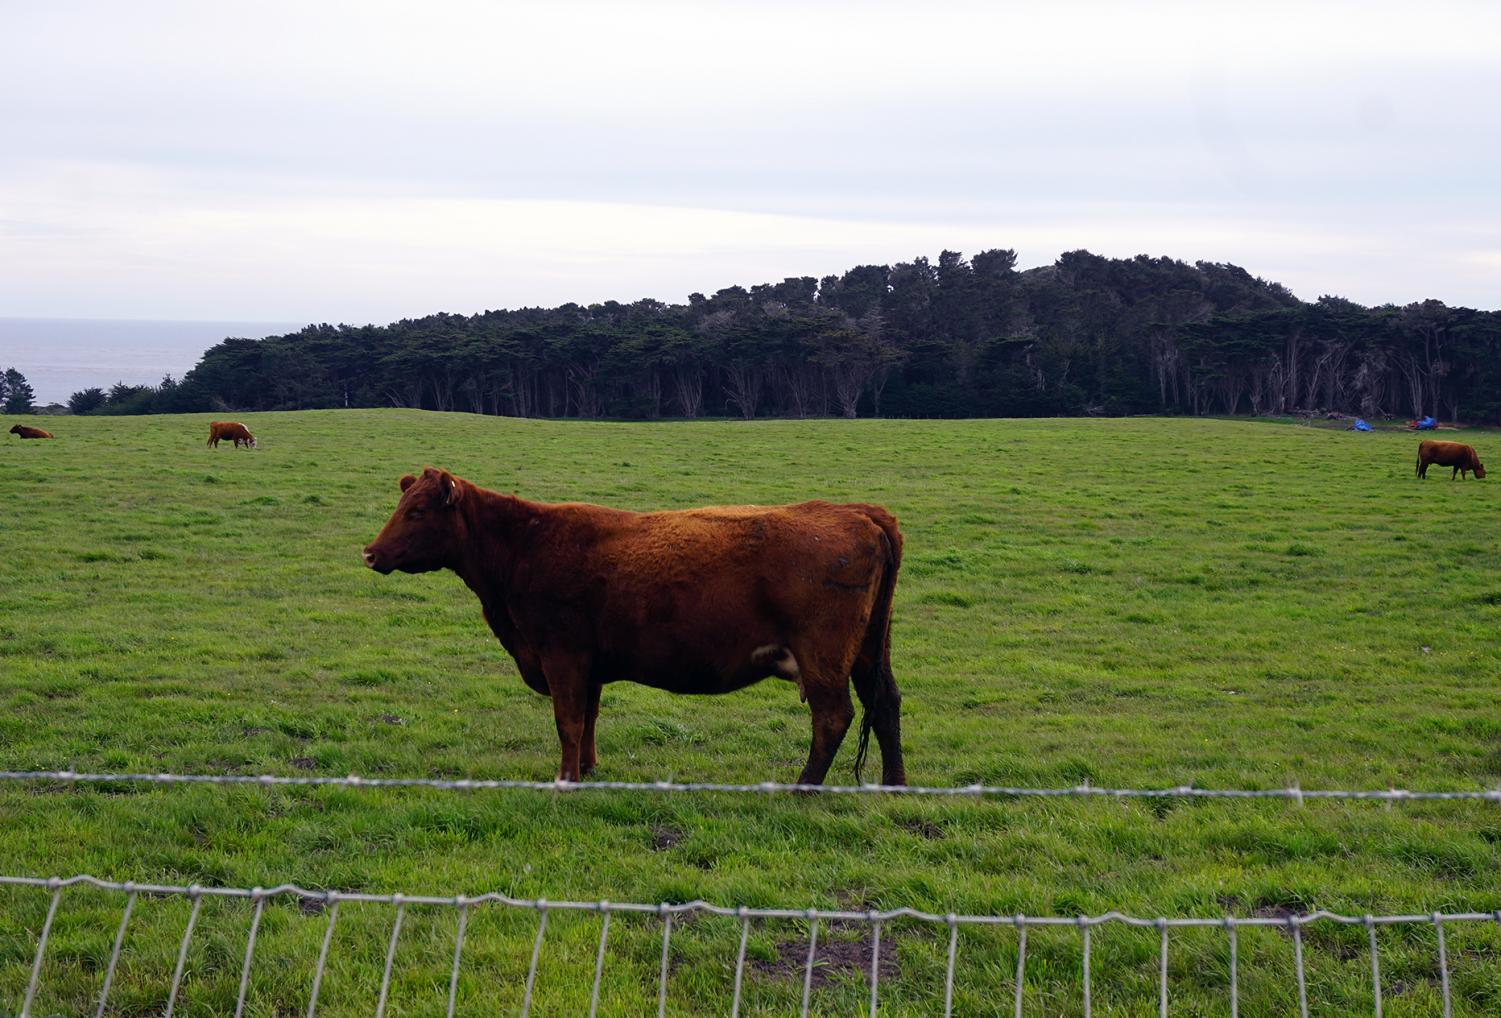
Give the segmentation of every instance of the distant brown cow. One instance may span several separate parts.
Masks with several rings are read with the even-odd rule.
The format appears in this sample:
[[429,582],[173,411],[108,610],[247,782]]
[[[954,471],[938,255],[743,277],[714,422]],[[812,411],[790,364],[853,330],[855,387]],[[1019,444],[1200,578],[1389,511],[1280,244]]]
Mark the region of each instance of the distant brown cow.
[[597,765],[594,733],[603,683],[626,680],[678,693],[725,693],[773,676],[796,683],[812,714],[812,743],[800,783],[821,783],[853,718],[850,679],[865,709],[855,765],[857,779],[872,729],[881,748],[883,784],[905,784],[899,733],[900,694],[890,668],[889,623],[903,540],[893,515],[876,505],[815,502],[773,507],[740,506],[639,513],[586,504],[542,504],[488,491],[441,470],[427,468],[421,477],[403,476],[397,510],[363,553],[365,564],[383,574],[451,569],[480,597],[486,620],[531,689],[552,699],[561,748],[560,780],[577,780]]
[[16,434],[23,439],[52,439],[55,437],[51,433],[39,428],[21,425],[17,424],[12,427],[9,433]]
[[1454,467],[1450,479],[1463,475],[1468,471],[1472,471],[1477,479],[1482,479],[1486,476],[1485,471],[1474,448],[1468,445],[1449,441],[1425,440],[1420,443],[1416,471],[1418,478],[1426,478],[1427,467],[1431,464]]
[[243,424],[236,422],[225,422],[215,421],[210,423],[210,430],[207,444],[216,449],[220,440],[233,440],[235,447],[239,448],[242,444],[247,448],[254,448],[256,444],[256,439]]

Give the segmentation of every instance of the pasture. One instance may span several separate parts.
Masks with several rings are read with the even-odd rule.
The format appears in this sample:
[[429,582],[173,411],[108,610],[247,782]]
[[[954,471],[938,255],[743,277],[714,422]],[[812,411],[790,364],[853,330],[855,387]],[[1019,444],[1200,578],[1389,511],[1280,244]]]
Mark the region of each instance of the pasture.
[[[455,575],[377,576],[358,557],[397,502],[397,477],[431,462],[488,487],[546,501],[584,500],[641,509],[825,499],[879,501],[899,516],[908,549],[896,598],[893,651],[910,781],[923,784],[1485,789],[1501,784],[1501,481],[1414,480],[1417,437],[1258,422],[1133,420],[577,423],[382,410],[246,415],[259,450],[205,449],[208,416],[57,419],[54,442],[5,442],[0,456],[0,769],[552,778],[558,747],[549,702],[527,690]],[[446,895],[501,890],[514,896],[1008,914],[1277,915],[1320,908],[1355,914],[1501,908],[1501,808],[1479,803],[977,801],[818,797],[0,784],[0,873]],[[686,698],[619,683],[606,688],[599,724],[600,780],[792,781],[807,754],[808,712],[789,683],[770,681],[722,698]],[[57,914],[35,1014],[92,1013],[122,904],[118,895],[70,890]],[[472,915],[458,992],[459,1014],[517,1013],[537,918],[488,907]],[[302,1014],[326,917],[281,901],[266,906],[246,1014]],[[142,898],[132,919],[111,998],[113,1014],[161,1014],[187,907],[181,900]],[[738,923],[699,917],[673,933],[668,1014],[727,1013]],[[411,909],[405,920],[386,1014],[442,1013],[455,934],[453,911]],[[232,1013],[250,905],[206,904],[176,1014]],[[391,923],[390,910],[349,908],[339,921],[318,1013],[371,1014]],[[881,1014],[940,1011],[947,930],[899,923],[883,933]],[[542,951],[532,1014],[586,1013],[600,919],[580,914],[551,920]],[[1156,931],[1095,931],[1095,1013],[1143,1014],[1156,1008]],[[1304,934],[1314,1014],[1370,1013],[1365,930],[1316,927]],[[653,1014],[656,1005],[660,922],[617,917],[604,967],[601,1015]],[[744,1014],[796,1014],[808,929],[793,921],[752,930]],[[960,932],[955,1014],[1008,1014],[1017,938],[1006,928]],[[1168,972],[1174,1014],[1228,1014],[1223,935],[1175,933]],[[1381,934],[1387,1015],[1437,1014],[1439,986],[1431,929]],[[1245,931],[1240,944],[1241,1015],[1296,1014],[1291,940],[1281,931]],[[1456,1015],[1501,1013],[1501,925],[1448,930]],[[1078,931],[1035,932],[1028,943],[1026,1014],[1079,1015]],[[0,1015],[18,1012],[48,894],[0,888]],[[815,1014],[854,1014],[865,1005],[869,944],[838,928],[812,994]],[[854,732],[836,759],[829,781],[850,782]],[[1501,460],[1501,439],[1473,431],[1456,437]]]

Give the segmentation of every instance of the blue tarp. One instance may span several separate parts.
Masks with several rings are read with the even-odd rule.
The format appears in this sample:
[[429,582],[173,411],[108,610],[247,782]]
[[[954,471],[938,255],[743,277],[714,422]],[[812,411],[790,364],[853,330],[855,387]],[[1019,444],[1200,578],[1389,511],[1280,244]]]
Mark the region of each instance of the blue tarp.
[[1352,426],[1352,430],[1364,432],[1369,432],[1375,429],[1363,419],[1357,418]]
[[1431,416],[1424,416],[1416,425],[1417,430],[1432,430],[1437,428],[1438,421]]

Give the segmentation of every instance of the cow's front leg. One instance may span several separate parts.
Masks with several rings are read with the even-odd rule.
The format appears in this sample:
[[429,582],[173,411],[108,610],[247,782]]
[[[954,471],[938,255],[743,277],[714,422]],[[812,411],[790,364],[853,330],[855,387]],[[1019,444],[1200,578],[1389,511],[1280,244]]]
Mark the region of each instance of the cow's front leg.
[[586,710],[580,759],[581,772],[584,776],[593,772],[598,763],[595,738],[596,722],[600,707],[602,692],[602,685],[598,683],[590,683]]
[[554,707],[555,721],[560,742],[561,756],[557,779],[565,781],[578,781],[581,777],[581,757],[588,714],[590,691],[585,662],[573,657],[544,657],[543,668]]

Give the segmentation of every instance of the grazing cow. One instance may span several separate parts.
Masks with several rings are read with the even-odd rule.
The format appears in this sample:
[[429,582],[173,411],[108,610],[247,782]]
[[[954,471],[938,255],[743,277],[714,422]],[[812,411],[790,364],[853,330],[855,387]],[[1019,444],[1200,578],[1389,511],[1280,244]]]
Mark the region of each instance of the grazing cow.
[[889,623],[903,540],[894,517],[880,506],[817,501],[778,507],[737,506],[641,513],[584,504],[542,504],[486,490],[431,466],[419,477],[403,476],[396,511],[363,553],[365,564],[382,574],[452,569],[477,594],[486,620],[532,690],[551,697],[562,751],[558,779],[576,781],[597,765],[594,733],[603,683],[624,679],[677,693],[725,693],[773,676],[796,683],[812,714],[812,743],[800,783],[821,783],[854,716],[849,691],[851,678],[864,710],[856,762],[857,781],[872,729],[881,748],[883,784],[905,784],[899,733],[900,695],[890,667]]
[[1417,477],[1425,479],[1428,466],[1435,463],[1439,466],[1452,466],[1451,480],[1472,470],[1478,480],[1487,476],[1474,448],[1468,445],[1449,441],[1425,440],[1420,443],[1416,469]]
[[21,425],[17,424],[12,427],[9,433],[15,434],[24,439],[52,439],[55,437],[51,433],[39,428]]
[[215,421],[210,423],[210,430],[207,444],[216,449],[220,440],[233,440],[235,447],[239,448],[242,444],[247,448],[254,448],[256,444],[256,439],[243,424],[236,422],[225,422]]

